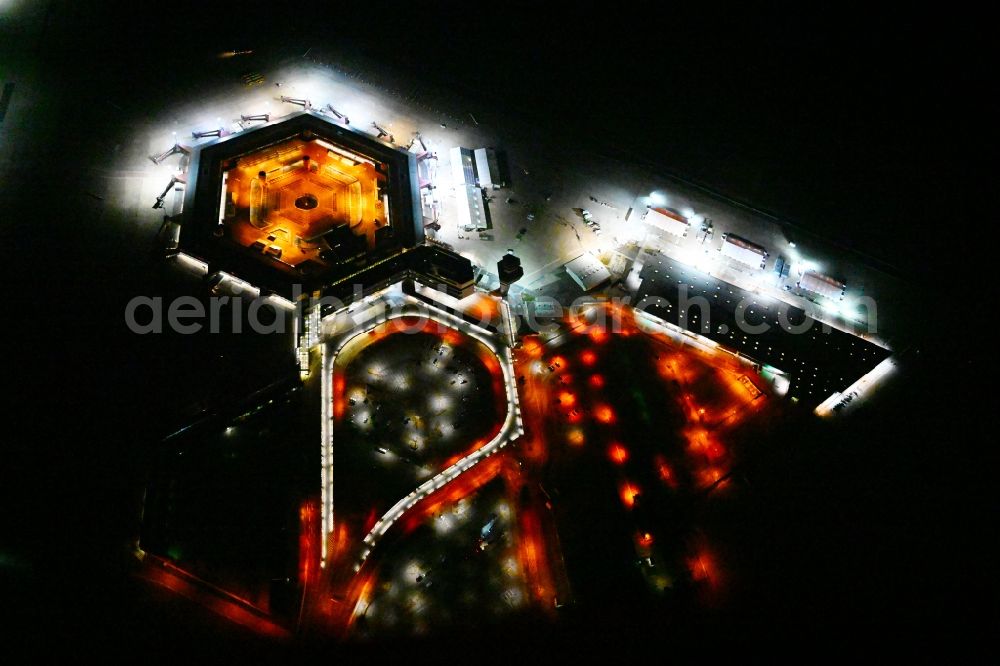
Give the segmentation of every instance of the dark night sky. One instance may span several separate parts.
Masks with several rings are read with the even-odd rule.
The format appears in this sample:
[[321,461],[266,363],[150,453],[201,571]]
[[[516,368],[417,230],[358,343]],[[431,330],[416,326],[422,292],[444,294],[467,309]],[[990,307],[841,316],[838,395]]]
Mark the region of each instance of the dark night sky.
[[[612,3],[557,11],[512,3],[411,4],[403,8],[361,3],[298,3],[294,11],[239,12],[216,3],[86,3],[56,2],[37,62],[51,80],[91,76],[111,90],[125,89],[139,76],[155,79],[165,60],[173,70],[227,48],[275,49],[292,41],[335,40],[354,26],[390,26],[382,33],[348,40],[367,54],[500,106],[571,135],[589,136],[607,120],[605,143],[791,219],[892,265],[921,288],[916,298],[940,299],[975,241],[963,224],[985,233],[976,214],[983,159],[996,109],[986,99],[989,47],[982,17],[828,11],[808,16],[747,14],[696,15],[656,2],[636,7]],[[765,563],[755,586],[774,590],[772,607],[740,610],[719,632],[746,633],[746,626],[795,621],[797,604],[814,610],[798,624],[826,638],[852,620],[900,631],[998,624],[996,610],[979,613],[980,602],[997,599],[987,546],[993,528],[982,515],[993,504],[981,488],[987,434],[970,377],[987,352],[941,344],[936,336],[921,336],[923,360],[882,406],[796,455],[774,460],[766,477],[774,485],[744,519],[779,534],[773,545],[750,539],[748,561]],[[78,562],[62,559],[54,575],[8,573],[27,625],[56,613],[47,630],[74,636],[134,615],[160,622],[168,611],[140,599],[120,582],[82,573],[117,534],[105,511],[119,497],[114,458],[134,444],[123,430],[142,428],[141,411],[121,389],[125,369],[106,367],[107,344],[94,305],[71,299],[57,314],[38,312],[37,266],[14,264],[15,303],[32,312],[31,332],[82,320],[72,353],[52,348],[36,363],[28,354],[13,363],[13,383],[24,388],[18,408],[30,429],[15,437],[9,466],[23,483],[5,483],[4,537],[21,553],[41,570],[62,538],[43,527],[55,511],[77,525],[68,533],[86,543]],[[64,276],[55,268],[42,294],[72,283],[73,295],[108,287],[84,271]],[[108,444],[99,464],[66,454],[85,436]],[[181,623],[160,637],[210,634]],[[812,568],[778,549],[782,543],[816,564]],[[131,415],[110,414],[101,404],[117,404]],[[91,595],[106,599],[107,609],[93,610]],[[119,302],[112,293],[104,297],[113,313]],[[806,482],[823,468],[822,483]],[[126,371],[141,374],[141,359]]]

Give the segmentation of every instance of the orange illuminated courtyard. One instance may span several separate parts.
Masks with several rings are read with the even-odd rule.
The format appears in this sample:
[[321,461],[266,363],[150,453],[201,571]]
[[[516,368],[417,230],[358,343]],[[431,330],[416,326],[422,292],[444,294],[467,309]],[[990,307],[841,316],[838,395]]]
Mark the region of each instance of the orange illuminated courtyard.
[[375,246],[378,230],[389,226],[386,197],[380,194],[387,177],[385,165],[318,139],[307,141],[295,138],[238,158],[233,166],[224,172],[223,228],[225,234],[237,243],[290,266],[313,272],[351,261]]

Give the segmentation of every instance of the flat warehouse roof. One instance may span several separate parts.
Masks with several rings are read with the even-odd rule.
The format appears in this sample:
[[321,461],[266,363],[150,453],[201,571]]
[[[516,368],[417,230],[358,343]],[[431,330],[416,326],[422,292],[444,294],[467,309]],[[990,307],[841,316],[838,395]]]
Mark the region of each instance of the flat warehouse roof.
[[721,248],[722,254],[735,260],[753,267],[760,267],[767,254],[764,248],[732,234],[726,236]]
[[798,286],[809,291],[828,297],[833,298],[841,296],[846,288],[845,284],[831,277],[812,271],[805,271],[799,281]]
[[450,153],[451,167],[454,186],[459,187],[463,185],[474,186],[477,184],[474,158],[473,152],[468,149],[456,146],[451,149]]
[[610,278],[610,272],[593,254],[585,253],[566,263],[565,268],[570,277],[585,290],[593,289]]
[[[791,384],[789,395],[813,407],[835,391],[841,392],[889,356],[890,351],[850,333],[828,327],[808,317],[801,308],[774,303],[754,303],[737,315],[736,310],[740,302],[753,303],[757,295],[729,284],[721,279],[671,264],[670,259],[664,259],[665,264],[655,261],[645,264],[640,273],[641,284],[636,293],[636,302],[643,310],[670,323],[702,335],[759,362],[770,365],[788,374]],[[682,297],[678,282],[678,276],[683,284],[699,286],[696,292],[708,300],[708,309],[691,304],[687,293]],[[752,333],[742,330],[747,324],[754,325],[767,324],[765,332]],[[682,308],[686,302],[689,308],[681,317]],[[670,274],[662,269],[670,266]],[[779,316],[779,311],[784,311],[784,318]],[[702,330],[707,318],[707,330]]]
[[499,177],[495,152],[492,148],[479,148],[474,151],[475,163],[478,182],[481,187],[492,187],[494,178]]
[[686,233],[690,225],[687,220],[667,210],[658,208],[650,208],[645,220],[648,224],[672,234],[682,236]]

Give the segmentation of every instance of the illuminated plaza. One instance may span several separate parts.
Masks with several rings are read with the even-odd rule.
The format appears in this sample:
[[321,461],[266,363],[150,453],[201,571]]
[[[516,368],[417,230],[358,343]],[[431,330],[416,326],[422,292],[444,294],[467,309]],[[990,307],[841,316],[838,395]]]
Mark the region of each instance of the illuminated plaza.
[[[304,263],[311,261],[324,268],[330,263],[352,259],[354,254],[374,248],[376,231],[387,224],[387,207],[378,195],[380,188],[376,168],[382,165],[348,153],[344,155],[334,152],[334,146],[317,140],[306,142],[295,140],[239,159],[235,167],[224,172],[226,208],[223,220],[224,233],[242,247],[252,248],[301,270]],[[344,228],[339,238],[327,240],[326,236],[336,229]],[[364,242],[352,243],[354,237]]]

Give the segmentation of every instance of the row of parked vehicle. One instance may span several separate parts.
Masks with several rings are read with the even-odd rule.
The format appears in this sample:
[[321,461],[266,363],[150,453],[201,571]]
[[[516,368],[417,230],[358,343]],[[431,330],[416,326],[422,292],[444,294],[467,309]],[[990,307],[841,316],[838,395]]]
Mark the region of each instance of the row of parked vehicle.
[[585,209],[581,211],[581,215],[586,225],[597,235],[601,235],[601,227],[599,223],[595,220],[589,210]]

